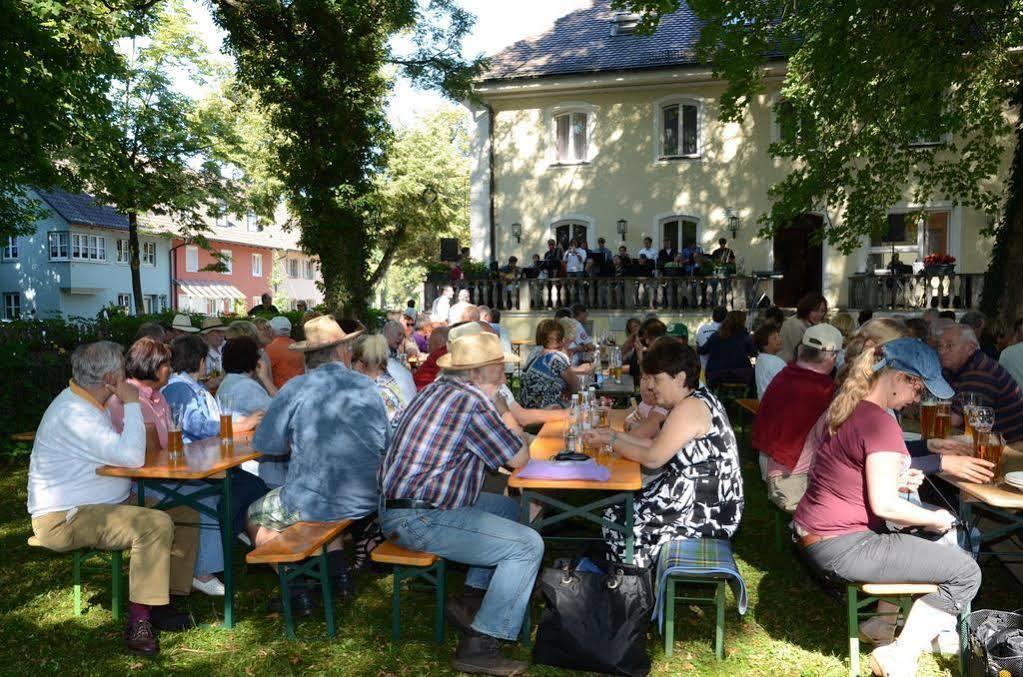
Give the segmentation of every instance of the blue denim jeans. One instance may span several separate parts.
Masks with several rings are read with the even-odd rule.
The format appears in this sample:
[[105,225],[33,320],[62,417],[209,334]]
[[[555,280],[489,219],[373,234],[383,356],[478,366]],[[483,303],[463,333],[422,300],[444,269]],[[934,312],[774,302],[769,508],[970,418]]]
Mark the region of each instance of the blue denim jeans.
[[379,519],[384,534],[404,547],[429,552],[453,561],[471,565],[466,580],[466,586],[488,590],[472,625],[474,631],[501,639],[514,641],[518,635],[544,551],[543,540],[536,531],[516,521],[520,505],[506,497],[482,492],[473,506],[446,510],[380,510]]

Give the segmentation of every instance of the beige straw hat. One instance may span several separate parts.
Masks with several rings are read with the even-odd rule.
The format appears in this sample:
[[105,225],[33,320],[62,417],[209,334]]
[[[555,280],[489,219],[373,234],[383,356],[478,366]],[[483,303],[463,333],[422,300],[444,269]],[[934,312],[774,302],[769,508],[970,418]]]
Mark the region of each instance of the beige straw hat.
[[458,370],[467,370],[487,365],[520,362],[519,357],[511,353],[504,353],[499,336],[489,333],[463,334],[448,342],[448,353],[442,356],[437,360],[437,364],[441,369]]
[[201,331],[192,325],[191,319],[188,315],[182,314],[176,314],[172,323],[171,328],[178,331],[186,333],[195,333]]
[[204,334],[213,331],[226,331],[226,327],[219,317],[205,317],[202,322],[202,326],[199,332]]
[[307,352],[335,346],[353,339],[363,333],[361,329],[350,333],[345,333],[332,316],[322,316],[311,319],[303,327],[305,340],[288,345],[289,350],[300,352]]

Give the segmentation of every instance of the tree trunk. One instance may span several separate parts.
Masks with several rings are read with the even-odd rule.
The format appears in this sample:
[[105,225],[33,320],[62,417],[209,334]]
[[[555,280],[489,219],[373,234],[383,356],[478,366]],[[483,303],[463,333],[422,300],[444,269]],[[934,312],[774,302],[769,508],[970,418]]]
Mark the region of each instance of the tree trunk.
[[140,258],[137,215],[133,210],[128,213],[129,231],[129,254],[133,296],[134,302],[134,314],[137,315],[144,313],[144,306],[140,272]]
[[996,227],[995,240],[989,267],[985,276],[981,308],[989,317],[1001,319],[1007,323],[1023,316],[1023,275],[1019,274],[1018,268],[1023,262],[1023,79],[1010,102],[1017,115],[1014,154],[1006,189],[1005,205],[1000,223]]

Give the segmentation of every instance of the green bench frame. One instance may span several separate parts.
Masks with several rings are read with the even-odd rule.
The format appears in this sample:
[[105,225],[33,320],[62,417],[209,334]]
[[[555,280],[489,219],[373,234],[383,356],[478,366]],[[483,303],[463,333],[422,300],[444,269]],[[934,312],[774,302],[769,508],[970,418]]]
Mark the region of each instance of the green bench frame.
[[[724,654],[725,612],[725,599],[727,583],[727,579],[710,576],[680,575],[668,575],[665,584],[666,588],[664,598],[665,609],[664,640],[664,651],[667,656],[673,656],[675,625],[675,607],[677,602],[693,602],[705,605],[714,605],[716,610],[715,631],[715,643],[714,647],[716,660],[723,660]],[[676,595],[675,587],[677,583],[701,586],[711,586],[715,589],[713,596],[709,597],[686,595]]]

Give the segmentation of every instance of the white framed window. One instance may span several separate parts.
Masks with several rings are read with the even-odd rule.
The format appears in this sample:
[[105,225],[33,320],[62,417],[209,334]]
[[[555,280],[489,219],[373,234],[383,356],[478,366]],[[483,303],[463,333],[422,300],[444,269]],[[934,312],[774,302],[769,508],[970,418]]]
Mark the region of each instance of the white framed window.
[[10,320],[20,319],[21,315],[21,296],[20,292],[3,292],[4,310],[4,318]]
[[263,224],[257,215],[251,212],[246,215],[246,227],[249,232],[261,232],[263,229]]
[[315,266],[314,262],[310,259],[306,259],[304,262],[304,278],[310,280],[314,279],[315,275]]
[[156,242],[143,242],[141,245],[141,261],[142,265],[152,266],[156,265]]
[[225,267],[223,274],[228,275],[233,274],[233,252],[230,250],[224,250],[220,250],[221,260]]
[[550,150],[548,160],[551,165],[569,165],[586,164],[593,160],[597,152],[594,133],[596,122],[596,106],[585,103],[578,102],[559,104],[547,110],[546,115]]
[[122,308],[129,312],[130,312],[132,303],[132,295],[128,293],[119,293],[117,297],[117,305]]
[[49,257],[49,261],[65,261],[69,259],[69,232],[52,232],[48,233]]
[[790,143],[802,139],[808,135],[815,135],[815,124],[813,119],[805,112],[801,115],[796,109],[793,103],[776,94],[772,102],[772,110],[773,120],[771,141],[775,143],[781,142]]
[[572,219],[566,219],[552,223],[552,229],[554,238],[558,244],[567,247],[572,240],[581,241],[585,240],[589,246],[588,234],[589,224],[585,222]]
[[680,251],[691,242],[699,243],[699,219],[693,216],[675,214],[658,218],[658,237],[656,242],[660,248],[665,238],[671,240],[673,250]]
[[19,256],[18,239],[14,236],[8,237],[2,253],[2,259],[6,261],[18,260]]
[[218,316],[220,313],[223,306],[223,300],[218,298],[219,299],[206,299],[204,314],[211,317]]
[[670,97],[656,101],[654,107],[655,117],[656,159],[661,160],[690,159],[701,158],[703,151],[704,106],[702,100],[686,97]]
[[232,228],[236,225],[231,219],[231,215],[229,214],[226,202],[220,200],[218,207],[219,214],[215,219],[215,225],[224,228]]
[[290,257],[287,261],[287,265],[288,277],[294,279],[299,278],[299,260]]
[[888,214],[888,225],[886,232],[871,235],[868,253],[868,270],[886,269],[892,261],[893,252],[898,256],[901,264],[910,265],[918,262],[922,264],[925,257],[931,254],[949,254],[951,247],[952,212],[947,209],[927,209],[921,214],[917,211],[894,211]]
[[105,237],[80,233],[71,233],[71,259],[81,261],[96,261],[98,262],[106,260],[105,242]]
[[143,295],[144,314],[152,314],[159,311],[159,297],[156,295]]
[[253,296],[252,299],[252,305],[254,306],[261,305],[262,301],[262,300],[261,296]]
[[251,261],[252,277],[262,277],[263,271],[263,254],[253,253],[251,256]]
[[116,262],[120,264],[130,263],[130,256],[129,241],[125,239],[117,239],[115,244],[116,246]]
[[196,246],[189,245],[185,247],[185,268],[186,272],[198,272],[199,266],[199,260],[198,247]]

